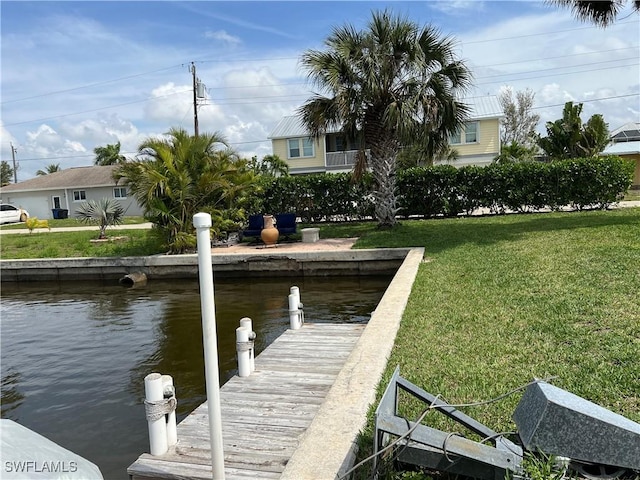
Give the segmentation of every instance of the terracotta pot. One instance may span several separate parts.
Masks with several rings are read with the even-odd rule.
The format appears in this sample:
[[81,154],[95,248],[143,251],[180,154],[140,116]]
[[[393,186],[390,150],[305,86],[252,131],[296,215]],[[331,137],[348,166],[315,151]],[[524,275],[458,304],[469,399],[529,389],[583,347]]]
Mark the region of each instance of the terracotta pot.
[[261,232],[261,238],[265,245],[269,246],[277,243],[279,235],[279,231],[274,227],[275,221],[273,215],[263,215],[264,222],[264,226]]

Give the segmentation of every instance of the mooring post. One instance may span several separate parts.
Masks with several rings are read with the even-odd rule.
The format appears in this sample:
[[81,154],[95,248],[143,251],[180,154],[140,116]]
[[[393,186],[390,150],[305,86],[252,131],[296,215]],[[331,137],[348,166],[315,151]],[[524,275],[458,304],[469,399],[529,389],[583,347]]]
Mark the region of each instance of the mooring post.
[[205,364],[205,375],[211,446],[212,476],[213,480],[225,480],[222,427],[220,404],[220,384],[219,380],[215,309],[213,274],[211,252],[210,234],[209,230],[212,224],[210,215],[201,211],[193,216],[193,224],[197,232],[197,244],[200,288],[201,306],[203,326],[203,337]]
[[[151,418],[148,413],[147,417],[149,434],[150,448],[150,454],[155,456],[162,455],[167,452],[168,448],[167,437],[167,427],[164,415]],[[145,386],[145,399],[148,405],[152,405],[160,402],[164,400],[164,392],[162,379],[162,375],[158,373],[151,373],[146,376],[144,380]]]
[[296,286],[292,286],[290,289],[290,293],[288,298],[289,302],[289,308],[290,328],[294,330],[302,327],[303,321],[302,304],[300,301],[300,297],[299,288]]
[[251,374],[249,337],[249,330],[242,326],[241,326],[236,329],[236,342],[238,366],[238,377],[247,377]]
[[247,317],[243,317],[240,321],[240,326],[249,329],[249,340],[251,343],[251,347],[249,352],[250,364],[250,371],[253,372],[255,371],[255,346],[254,341],[255,343],[256,334],[253,330],[251,318]]
[[[166,414],[166,419],[167,441],[169,447],[177,444],[177,425],[175,409]],[[175,398],[175,389],[172,376],[168,375],[162,375],[163,391],[163,395],[165,399]]]
[[293,330],[299,329],[301,326],[299,320],[298,298],[292,293],[288,295],[289,308],[290,328]]

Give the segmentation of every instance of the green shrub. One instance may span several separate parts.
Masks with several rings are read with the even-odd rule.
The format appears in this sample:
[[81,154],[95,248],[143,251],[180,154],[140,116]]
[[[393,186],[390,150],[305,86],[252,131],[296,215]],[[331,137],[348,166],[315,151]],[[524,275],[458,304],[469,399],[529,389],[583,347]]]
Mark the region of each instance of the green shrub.
[[[509,211],[526,212],[548,208],[554,211],[566,205],[580,210],[590,208],[606,208],[621,198],[631,185],[634,167],[632,162],[616,157],[603,157],[555,161],[550,163],[534,162],[496,163],[483,167],[442,165],[426,167],[413,167],[398,171],[396,178],[399,216],[406,218],[418,216],[425,218],[444,216],[451,217],[464,213],[468,214],[482,207],[499,214]],[[354,181],[350,173],[324,173],[318,174],[264,178],[250,203],[249,213],[295,213],[306,223],[325,221],[361,220],[373,217],[374,203],[372,192],[373,177],[367,174],[359,181]]]

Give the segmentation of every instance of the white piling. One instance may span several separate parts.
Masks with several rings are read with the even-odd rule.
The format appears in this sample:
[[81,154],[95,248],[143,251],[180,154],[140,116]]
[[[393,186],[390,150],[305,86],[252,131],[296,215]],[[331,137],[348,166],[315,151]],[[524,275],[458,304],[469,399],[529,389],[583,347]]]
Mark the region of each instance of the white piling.
[[290,294],[296,295],[295,296],[297,300],[297,304],[300,304],[301,300],[299,287],[295,286],[291,286],[293,287],[290,287]]
[[[251,318],[247,317],[243,317],[240,321],[240,326],[249,329],[249,340],[254,342],[257,334],[253,331],[252,322]],[[250,351],[250,371],[253,372],[255,371],[255,346],[252,344]]]
[[251,374],[250,357],[250,348],[248,347],[249,337],[249,330],[241,326],[236,329],[237,360],[238,362],[238,377],[247,377]]
[[303,306],[300,300],[300,294],[298,286],[292,286],[290,289],[290,293],[288,298],[289,302],[289,308],[290,328],[294,330],[301,328],[304,322],[303,318],[303,312],[302,308]]
[[[150,453],[155,456],[162,455],[167,452],[168,448],[167,435],[167,427],[165,417],[163,414],[159,419],[148,419],[148,423],[150,447]],[[159,402],[164,400],[162,375],[158,373],[151,373],[146,376],[144,380],[145,384],[145,398],[147,402]]]
[[[175,409],[166,415],[167,442],[169,447],[177,444],[177,425]],[[175,389],[172,377],[169,375],[162,375],[163,393],[165,399],[175,398]]]
[[220,384],[219,380],[215,309],[213,275],[210,237],[211,215],[201,212],[194,215],[193,222],[197,232],[197,244],[200,288],[201,306],[203,326],[203,341],[204,347],[206,387],[211,446],[212,476],[213,480],[225,480],[221,413],[220,406]]

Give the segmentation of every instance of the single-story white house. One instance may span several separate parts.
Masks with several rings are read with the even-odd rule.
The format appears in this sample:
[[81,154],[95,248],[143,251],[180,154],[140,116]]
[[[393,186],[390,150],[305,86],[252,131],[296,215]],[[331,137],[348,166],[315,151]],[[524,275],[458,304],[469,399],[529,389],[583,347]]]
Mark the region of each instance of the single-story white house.
[[135,198],[128,196],[128,191],[125,186],[116,184],[113,178],[113,173],[117,165],[109,166],[92,166],[71,168],[34,178],[14,184],[10,184],[0,188],[0,202],[13,204],[27,210],[31,216],[43,219],[62,218],[61,214],[73,217],[77,208],[86,201],[108,198],[117,200],[125,210],[127,216],[140,216],[144,213]]

